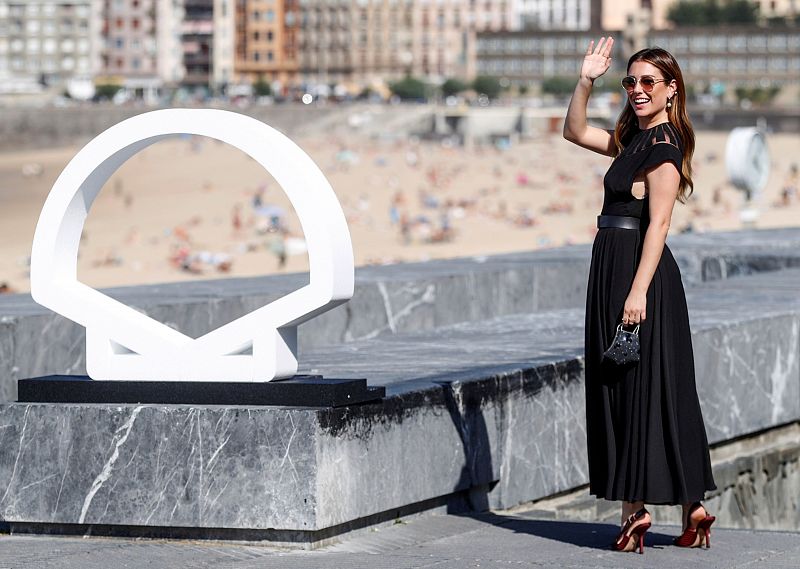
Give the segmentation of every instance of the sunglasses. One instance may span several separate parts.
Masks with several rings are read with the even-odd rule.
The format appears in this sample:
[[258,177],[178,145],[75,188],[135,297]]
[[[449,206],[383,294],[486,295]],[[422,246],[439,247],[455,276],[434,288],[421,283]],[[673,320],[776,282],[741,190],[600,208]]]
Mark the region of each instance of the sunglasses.
[[665,79],[656,79],[651,76],[643,76],[638,79],[633,75],[624,77],[621,81],[623,87],[627,92],[632,92],[638,82],[641,86],[642,90],[647,93],[652,92],[653,89],[656,83],[665,82]]

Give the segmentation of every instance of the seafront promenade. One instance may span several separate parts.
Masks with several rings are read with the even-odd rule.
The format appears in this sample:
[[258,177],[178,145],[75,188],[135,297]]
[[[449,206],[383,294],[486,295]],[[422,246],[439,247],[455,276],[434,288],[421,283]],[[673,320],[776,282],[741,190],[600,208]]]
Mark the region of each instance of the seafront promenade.
[[337,543],[311,551],[289,551],[256,545],[187,541],[168,541],[103,538],[0,536],[0,567],[19,569],[105,569],[112,567],[129,569],[175,567],[190,569],[407,569],[608,568],[711,568],[797,569],[800,557],[800,533],[738,530],[713,530],[712,549],[681,549],[670,544],[679,529],[675,526],[657,525],[648,533],[644,555],[611,551],[607,545],[615,537],[616,527],[610,524],[541,520],[524,513],[509,514],[492,513],[465,516],[436,514],[399,520],[365,530]]

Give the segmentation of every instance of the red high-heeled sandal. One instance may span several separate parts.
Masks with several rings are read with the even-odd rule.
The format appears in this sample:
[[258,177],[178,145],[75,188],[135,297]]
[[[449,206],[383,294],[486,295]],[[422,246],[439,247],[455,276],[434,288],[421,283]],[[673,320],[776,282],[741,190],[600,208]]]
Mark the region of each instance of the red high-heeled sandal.
[[642,521],[645,515],[649,515],[649,513],[645,508],[641,508],[640,510],[628,518],[622,528],[616,540],[612,546],[615,550],[626,552],[634,551],[638,544],[639,553],[643,554],[645,542],[645,535],[651,526],[651,523]]
[[[694,502],[687,513],[687,526],[681,535],[674,540],[674,544],[681,547],[702,547],[704,543],[706,548],[710,548],[710,528],[716,519],[715,516],[709,515],[704,506],[699,502]],[[691,521],[691,514],[699,508],[703,508],[706,516],[701,520],[699,520],[694,528],[689,525]]]

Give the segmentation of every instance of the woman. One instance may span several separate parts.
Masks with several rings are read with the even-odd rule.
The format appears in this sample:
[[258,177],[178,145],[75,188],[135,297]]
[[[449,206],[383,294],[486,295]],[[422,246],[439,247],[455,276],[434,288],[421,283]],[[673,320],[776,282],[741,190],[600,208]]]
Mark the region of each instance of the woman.
[[[604,201],[593,246],[586,305],[586,405],[590,492],[601,498],[622,501],[622,528],[614,546],[617,550],[643,552],[644,536],[652,521],[644,503],[683,505],[683,533],[674,542],[683,547],[710,546],[710,527],[714,519],[701,504],[705,491],[716,489],[711,470],[707,439],[695,385],[693,354],[685,295],[678,266],[665,242],[675,201],[685,202],[692,189],[691,157],[694,150],[694,132],[686,112],[684,82],[675,58],[661,48],[643,49],[630,58],[622,84],[628,99],[613,132],[586,125],[586,108],[593,82],[610,67],[613,39],[601,38],[596,47],[590,42],[565,120],[564,137],[577,145],[614,158],[604,178]],[[619,325],[639,327],[640,362],[622,367],[602,358]]]

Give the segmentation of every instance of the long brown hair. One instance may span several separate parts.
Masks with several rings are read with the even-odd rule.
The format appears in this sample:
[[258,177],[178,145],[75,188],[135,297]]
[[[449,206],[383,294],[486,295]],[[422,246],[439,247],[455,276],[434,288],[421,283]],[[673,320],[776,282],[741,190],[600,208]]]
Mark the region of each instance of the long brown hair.
[[[678,196],[678,200],[684,204],[693,191],[692,171],[691,162],[695,147],[695,137],[693,127],[686,110],[686,96],[683,77],[678,63],[670,53],[661,48],[654,47],[641,50],[631,56],[625,69],[630,70],[631,65],[637,61],[645,61],[659,69],[663,74],[667,85],[674,79],[677,84],[677,91],[671,100],[672,105],[666,109],[669,121],[676,129],[681,139],[683,156]],[[614,156],[618,155],[638,131],[638,118],[626,98],[626,104],[616,123],[614,138],[616,149]]]

